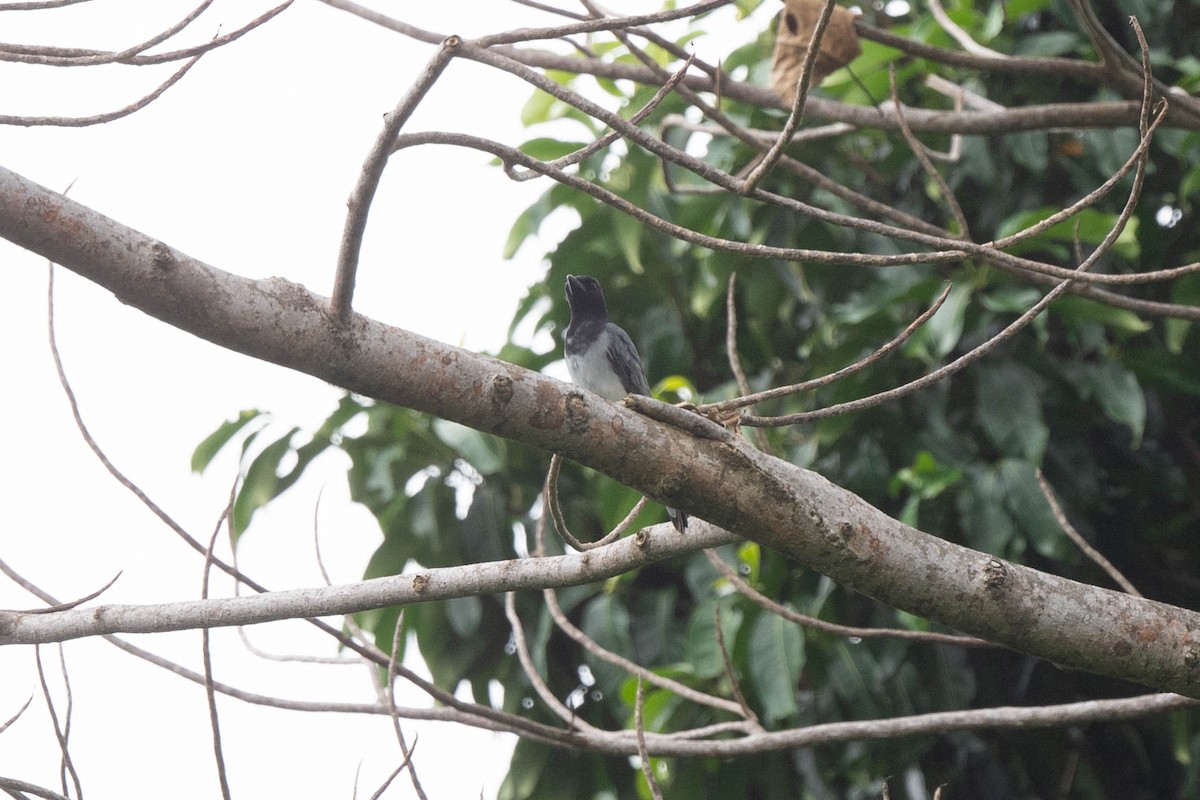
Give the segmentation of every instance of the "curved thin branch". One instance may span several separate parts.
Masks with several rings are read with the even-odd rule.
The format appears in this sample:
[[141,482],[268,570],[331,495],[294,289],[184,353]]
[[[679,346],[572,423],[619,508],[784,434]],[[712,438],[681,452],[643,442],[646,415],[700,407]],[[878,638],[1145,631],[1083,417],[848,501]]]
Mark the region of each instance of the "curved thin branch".
[[905,37],[858,19],[854,23],[856,33],[860,37],[898,50],[908,55],[951,66],[965,67],[985,72],[1040,74],[1080,78],[1102,83],[1106,78],[1106,70],[1102,65],[1077,59],[1054,57],[1029,57],[1011,58],[1002,54],[986,53],[971,53],[939,47]]
[[927,175],[934,180],[958,227],[958,234],[952,238],[970,241],[971,237],[966,217],[957,198],[945,179],[933,163],[925,147],[916,136],[907,123],[896,80],[894,65],[889,65],[888,74],[893,108],[900,125],[900,131],[907,144]]
[[83,117],[28,116],[16,115],[0,115],[0,125],[8,125],[20,127],[50,126],[55,127],[86,127],[110,122],[137,112],[160,97],[180,80],[200,60],[201,54],[193,57],[150,93],[130,104],[114,111]]
[[638,755],[642,772],[651,793],[653,800],[664,800],[660,787],[654,777],[649,753],[646,744],[644,722],[644,706],[645,698],[643,682],[640,675],[637,680],[635,703],[635,727]]
[[653,13],[620,17],[592,18],[562,25],[542,28],[526,28],[480,37],[471,41],[474,45],[486,48],[500,45],[558,38],[575,34],[608,31],[664,22],[696,16],[730,4],[734,0],[702,0],[692,5],[679,8],[669,8]]
[[752,191],[773,168],[782,156],[785,148],[789,146],[803,119],[806,102],[812,80],[813,67],[819,54],[821,41],[837,4],[835,0],[827,0],[810,36],[796,88],[784,126],[776,140],[746,177],[741,186],[741,193],[746,194]]
[[715,415],[719,417],[731,411],[751,406],[757,403],[809,391],[832,383],[856,373],[875,363],[896,349],[931,318],[941,308],[953,287],[948,281],[941,293],[928,308],[895,337],[864,358],[825,376],[795,384],[778,387],[724,401],[699,406],[697,410],[706,416]]
[[347,203],[348,209],[338,257],[334,286],[330,301],[332,318],[339,324],[344,325],[349,321],[359,256],[369,211],[389,155],[392,151],[399,132],[458,50],[461,40],[453,35],[444,41],[405,95],[391,113],[386,116],[384,125],[364,162],[359,179]]
[[[210,629],[206,627],[201,629],[201,650],[205,692],[212,736],[213,749],[221,795],[224,800],[232,800],[225,763],[221,732],[213,679],[210,639]],[[202,572],[201,599],[207,599],[213,558],[213,550],[223,524],[228,520],[232,509],[233,499],[232,494],[230,501],[221,512],[208,543]]]
[[18,2],[8,2],[0,4],[0,12],[7,11],[17,11],[40,10],[55,8],[59,8],[93,1],[91,0],[25,0]]
[[573,535],[565,521],[557,495],[557,483],[563,459],[559,454],[553,454],[544,487],[544,496],[557,533],[575,550],[582,552],[605,546],[621,537],[648,503],[647,498],[643,497],[638,501],[624,519],[615,526],[613,530],[594,542],[584,542]]
[[72,800],[72,798],[55,792],[49,789],[28,782],[10,778],[0,777],[0,788],[4,789],[15,797],[23,800],[23,795],[27,794],[49,800]]
[[567,708],[552,692],[536,668],[528,648],[523,626],[519,617],[516,613],[515,600],[515,593],[508,591],[505,595],[504,605],[506,617],[509,621],[519,661],[523,672],[529,680],[535,691],[549,710],[565,723],[567,728],[573,731],[577,730],[587,734],[597,734],[600,730],[576,715],[573,708]]
[[660,689],[671,692],[684,699],[754,721],[752,714],[747,716],[743,707],[737,703],[692,688],[679,682],[661,675],[601,646],[570,622],[557,600],[557,593],[552,589],[545,589],[542,594],[548,609],[557,627],[567,636],[597,658],[620,668],[641,680],[645,680]]
[[968,53],[973,55],[1007,60],[1011,57],[981,45],[972,39],[968,33],[951,19],[942,6],[939,0],[927,0],[930,11],[940,26]]
[[953,634],[892,628],[865,628],[832,623],[813,616],[798,613],[774,601],[754,588],[712,550],[706,550],[705,554],[709,561],[734,587],[738,592],[763,608],[783,618],[802,626],[844,637],[894,639],[898,639],[972,647],[996,647],[993,643],[976,637]]
[[295,0],[287,0],[279,5],[272,8],[229,33],[217,36],[208,42],[174,51],[145,55],[144,50],[164,41],[188,25],[195,18],[192,14],[176,25],[144,42],[119,51],[107,51],[84,48],[69,48],[11,43],[0,43],[0,61],[63,67],[92,66],[116,63],[134,66],[145,66],[195,58],[237,40],[277,16],[293,4]]
[[1097,565],[1125,591],[1137,597],[1144,596],[1106,557],[1089,544],[1069,520],[1044,476],[1041,469],[1037,467],[1035,474],[1039,487],[1048,503],[1056,520],[1067,535],[1084,554]]

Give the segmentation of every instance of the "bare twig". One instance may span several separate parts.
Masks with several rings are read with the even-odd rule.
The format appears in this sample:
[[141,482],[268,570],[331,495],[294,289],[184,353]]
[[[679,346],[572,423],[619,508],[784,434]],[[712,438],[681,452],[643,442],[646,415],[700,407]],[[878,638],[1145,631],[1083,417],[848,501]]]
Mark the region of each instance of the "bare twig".
[[947,282],[942,291],[932,304],[895,337],[867,356],[831,374],[799,383],[770,389],[719,402],[703,405],[698,408],[699,412],[706,415],[714,415],[721,418],[729,412],[750,406],[756,403],[805,392],[827,385],[856,373],[875,363],[896,349],[931,318],[942,307],[953,286]]
[[1039,486],[1061,528],[1083,553],[1091,560],[1099,566],[1126,592],[1137,597],[1144,597],[1129,580],[1106,558],[1097,550],[1089,544],[1086,540],[1070,522],[1039,467],[1035,472]]
[[0,11],[16,11],[39,10],[54,8],[59,8],[79,4],[86,2],[92,2],[92,0],[25,0],[21,2],[9,2],[0,4]]
[[644,686],[639,675],[637,682],[635,705],[635,727],[639,760],[643,775],[646,781],[653,800],[662,800],[662,793],[653,774],[653,770],[645,740],[644,717]]
[[458,50],[461,41],[456,35],[446,38],[413,84],[391,113],[386,116],[384,125],[363,164],[359,179],[347,203],[348,211],[340,247],[333,290],[330,301],[331,314],[337,324],[344,326],[349,322],[358,261],[370,208],[388,158],[394,147],[399,132]]
[[533,0],[510,0],[514,3],[573,19],[579,20],[588,19],[587,15],[582,14],[559,8]]
[[[65,683],[67,698],[67,711],[65,717],[65,723],[61,724],[46,678],[41,656],[41,644],[34,648],[38,679],[61,753],[60,776],[63,794],[69,794],[68,783],[68,775],[74,788],[76,799],[83,800],[81,782],[70,754],[69,743],[70,711],[72,703],[69,682]],[[65,660],[61,644],[58,644],[58,651],[64,679],[66,675]]]
[[[721,613],[720,604],[716,603],[714,607],[714,618],[717,643],[722,656],[723,665],[731,691],[736,701],[741,708],[743,716],[758,725],[759,721],[757,716],[750,706],[741,690],[733,663],[732,656],[727,645],[721,622]],[[714,552],[709,549],[706,554]]]
[[0,125],[9,125],[23,127],[44,126],[67,127],[86,127],[106,123],[135,113],[157,99],[176,83],[196,64],[201,56],[197,54],[181,67],[170,77],[149,94],[132,103],[114,111],[83,117],[22,116],[0,115]]
[[1071,77],[1100,82],[1105,81],[1105,70],[1102,65],[1071,58],[1041,57],[1027,57],[1014,58],[1003,54],[965,52],[943,48],[905,37],[882,28],[871,25],[860,18],[854,21],[857,36],[901,51],[905,54],[943,64],[969,68],[987,72],[1054,75]]
[[663,690],[670,691],[684,699],[754,721],[753,713],[747,716],[743,707],[737,703],[703,692],[667,677],[656,673],[618,654],[604,648],[570,622],[558,602],[556,593],[551,588],[542,592],[548,610],[557,627],[571,639],[597,658],[625,670],[640,680],[644,680]]
[[[202,646],[202,660],[204,675],[204,684],[212,734],[214,756],[216,764],[219,784],[223,800],[231,800],[231,794],[226,770],[219,719],[213,682],[209,628],[203,626],[201,630]],[[202,574],[201,598],[206,599],[209,593],[209,584],[215,543],[224,523],[229,520],[234,500],[234,493],[231,489],[229,501],[219,516],[207,546]]]
[[567,525],[559,504],[557,494],[557,483],[562,463],[562,457],[555,453],[552,457],[544,488],[544,496],[557,532],[574,549],[581,552],[605,546],[619,538],[624,534],[648,503],[648,499],[643,497],[638,501],[624,519],[615,526],[613,530],[594,542],[584,542],[573,535]]
[[[894,66],[889,64],[888,74],[892,100],[897,118],[900,123],[900,130],[910,149],[926,173],[937,185],[940,193],[949,207],[958,228],[958,237],[967,240],[971,239],[968,223],[961,206],[945,179],[930,159],[925,147],[917,138],[904,119],[903,106],[899,94]],[[930,0],[931,4],[937,0]]]
[[[239,639],[247,650],[256,656],[265,660],[281,662],[335,665],[358,665],[363,663],[362,657],[336,656],[321,656],[301,654],[279,654],[268,652],[254,644],[250,639],[245,626],[237,626],[236,631]],[[324,583],[328,586],[332,584],[321,555],[319,536],[318,514],[322,495],[320,491],[314,506],[313,521],[314,557]],[[354,620],[353,615],[347,615],[343,621],[346,627],[361,645],[375,654],[377,661],[386,661],[387,656],[370,642]],[[234,581],[234,596],[241,596],[241,582]],[[237,552],[234,548],[232,558],[235,568],[237,565]],[[235,490],[240,479],[239,475],[234,482]]]
[[623,29],[697,16],[730,3],[734,0],[703,0],[692,5],[679,8],[668,8],[662,11],[647,14],[599,19],[587,19],[563,25],[541,28],[524,28],[486,36],[473,40],[472,44],[485,48],[514,43],[558,38],[575,34]]
[[[728,757],[839,742],[933,734],[982,728],[1021,729],[1081,724],[1094,721],[1132,719],[1200,705],[1198,701],[1178,695],[1157,693],[1135,697],[1026,708],[996,708],[926,714],[883,720],[821,724],[793,730],[753,733],[734,740],[695,740],[696,736],[718,735],[731,731],[745,732],[743,723],[720,724],[682,734],[647,735],[647,747],[654,755]],[[626,755],[636,754],[636,745],[622,732],[601,732],[592,738],[577,731],[566,741],[560,731],[496,712],[475,714],[451,694],[432,687],[427,690],[448,706],[430,709],[404,709],[407,718],[447,720],[490,730],[507,730],[537,741],[558,746],[576,746],[601,752]],[[217,690],[248,702],[290,710],[353,713],[388,714],[384,706],[292,701],[246,693],[218,683]],[[136,647],[116,637],[106,636],[107,640],[122,649],[202,686],[204,677]],[[20,577],[0,559],[0,571],[49,604],[58,603],[55,598]],[[417,675],[409,679],[402,667],[396,672],[421,686],[423,682]]]
[[[600,581],[675,556],[740,541],[738,536],[710,524],[699,525],[684,538],[665,523],[587,553],[475,563],[456,567],[433,568],[336,586],[280,590],[261,595],[136,605],[106,604],[101,615],[88,608],[77,608],[50,615],[24,615],[4,611],[4,624],[0,629],[0,644],[27,644],[66,640],[109,633],[147,633],[213,627],[226,627],[296,618],[313,618],[379,608],[513,590],[571,586]],[[377,664],[376,655],[327,624],[321,630],[334,636],[344,645]]]
[[387,685],[385,695],[393,726],[403,758],[401,763],[389,778],[377,791],[373,797],[378,797],[400,770],[407,768],[415,792],[419,800],[428,800],[416,772],[413,756],[417,742],[415,737],[411,748],[407,743],[400,721],[395,700],[395,686],[400,647],[403,636],[404,609],[400,609],[394,629],[391,650],[389,657],[387,672]]
[[522,624],[516,610],[514,592],[506,592],[505,597],[505,613],[511,625],[513,642],[522,668],[534,689],[545,705],[566,724],[568,729],[594,733],[599,730],[574,714],[574,709],[566,706],[554,695],[537,669],[529,652]]
[[280,14],[293,4],[294,0],[286,0],[229,33],[216,36],[208,42],[169,52],[146,54],[144,50],[166,40],[194,20],[196,13],[191,14],[178,24],[144,42],[119,51],[107,51],[83,48],[69,48],[6,43],[0,44],[0,61],[67,67],[85,67],[116,63],[135,66],[142,66],[166,63],[193,58],[232,43]]
[[726,311],[727,316],[726,329],[726,349],[730,368],[741,396],[745,397],[751,394],[749,383],[742,368],[737,345],[736,332],[737,323],[735,298],[736,272],[731,272],[727,284]]
[[[751,394],[750,386],[741,364],[736,335],[737,323],[737,316],[735,298],[736,272],[731,272],[727,285],[726,310],[727,315],[726,330],[726,346],[727,358],[740,395],[743,399]],[[759,430],[751,428],[748,432],[754,445],[760,449],[765,449],[766,438]]]
[[[915,263],[933,263],[958,260],[969,254],[1006,269],[1040,276],[1096,283],[1138,283],[1173,278],[1191,271],[1187,267],[1126,275],[1087,274],[1003,253],[991,247],[957,239],[931,235],[822,209],[793,198],[760,189],[749,190],[748,196],[821,221],[944,249],[931,252],[879,255],[757,245],[710,236],[676,225],[583,178],[556,169],[501,144],[470,135],[434,132],[398,136],[395,149],[434,142],[474,148],[497,155],[505,164],[518,163],[547,174],[676,238],[696,244],[760,258],[882,266]],[[557,82],[509,58],[464,42],[459,49],[459,55],[509,72],[621,132],[627,138],[661,158],[666,159],[731,192],[742,191],[742,180],[666,143]]]
[[755,589],[747,582],[713,550],[705,550],[709,562],[734,586],[737,591],[765,609],[783,618],[802,626],[841,636],[864,639],[875,638],[914,640],[942,644],[949,644],[972,647],[994,647],[994,644],[978,638],[964,635],[888,628],[866,628],[842,625],[799,613],[771,599]]
[[[1136,117],[1138,104],[1132,101],[1085,103],[1056,103],[992,113],[932,111],[913,111],[907,120],[917,133],[1004,133],[1051,128],[1123,127]],[[531,67],[550,69],[658,85],[657,73],[645,67],[597,59],[585,59],[538,50],[499,45],[492,49]],[[807,113],[813,117],[860,126],[871,126],[895,129],[898,125],[893,117],[885,115],[881,118],[877,109],[811,97],[807,101]],[[434,45],[446,38],[444,34],[428,31],[365,7],[350,0],[321,0],[326,4],[416,40]],[[1014,59],[993,59],[1013,71],[1088,75],[1103,81],[1104,71],[1100,65],[1067,59]],[[769,88],[730,79],[726,74],[720,80],[721,96],[760,107],[785,109],[783,101]],[[862,21],[855,21],[855,28],[860,34],[894,47],[921,44],[877,29],[865,35]],[[718,79],[711,76],[688,78],[685,82],[693,89],[715,93]],[[928,48],[935,52],[949,54],[944,63],[962,61],[978,66],[976,57],[956,51]],[[1170,124],[1200,130],[1200,119],[1181,118],[1173,113]]]
[[[117,468],[92,436],[84,421],[74,392],[66,375],[57,344],[55,325],[54,284],[54,263],[48,263],[47,306],[47,338],[56,373],[69,405],[77,428],[85,443],[109,474],[136,497],[139,501],[198,554],[206,556],[207,549],[149,497],[141,488]],[[258,592],[266,592],[265,588],[246,577],[237,570],[219,559],[214,559],[213,563],[232,577]]]
[[16,713],[14,714],[2,724],[0,724],[0,734],[2,734],[15,722],[19,719],[30,705],[34,696],[30,694],[30,696]]
[[[378,800],[383,794],[399,774],[410,765],[410,759],[406,756],[401,764],[394,768],[371,796],[371,800]],[[414,739],[414,748],[416,743]]]
[[53,613],[77,607],[98,597],[114,585],[124,572],[117,573],[114,577],[103,586],[92,593],[68,602],[48,607],[37,608],[18,611],[17,613],[40,614]]
[[[688,59],[681,68],[668,78],[651,99],[629,119],[630,123],[634,125],[638,124],[651,114],[674,89],[692,64],[692,60]],[[561,169],[578,163],[619,139],[621,135],[616,131],[610,131],[589,144],[571,153],[547,163],[555,169]],[[521,181],[541,177],[542,173],[530,170],[520,171],[509,168],[506,173],[514,180]]]
[[952,20],[941,5],[940,0],[927,0],[931,12],[935,19],[942,28],[963,47],[966,52],[973,55],[1006,60],[1011,57],[979,44],[963,29]]
[[819,54],[820,45],[833,11],[837,4],[835,0],[828,0],[811,33],[797,85],[795,96],[792,100],[788,118],[777,140],[745,179],[739,190],[742,194],[749,194],[774,167],[791,141],[804,116],[804,110],[812,78],[813,67]]
[[169,39],[186,28],[211,6],[213,0],[204,0],[177,23],[167,28],[150,38],[138,44],[132,46],[114,55],[113,61],[119,61],[140,53]]
[[17,800],[25,800],[26,794],[50,800],[71,800],[71,798],[48,789],[31,783],[10,778],[0,777],[0,787]]
[[[1120,89],[1128,95],[1145,94],[1144,63],[1140,64],[1118,44],[1099,19],[1090,3],[1085,0],[1069,0],[1069,5],[1081,27],[1091,40],[1103,63],[1099,65],[1104,81]],[[1179,113],[1200,121],[1200,101],[1184,93],[1176,93],[1156,79],[1151,78],[1151,84],[1154,91],[1165,97],[1169,95],[1173,103],[1180,106]]]

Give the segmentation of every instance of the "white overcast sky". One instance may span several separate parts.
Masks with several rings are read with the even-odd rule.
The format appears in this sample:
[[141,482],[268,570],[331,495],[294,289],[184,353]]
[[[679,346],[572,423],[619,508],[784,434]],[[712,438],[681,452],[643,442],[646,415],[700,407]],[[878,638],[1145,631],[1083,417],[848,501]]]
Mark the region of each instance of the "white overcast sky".
[[[433,50],[313,0],[298,0],[290,10],[240,41],[207,56],[165,96],[130,117],[92,128],[0,128],[0,164],[118,220],[222,269],[255,278],[281,276],[328,295],[349,191],[381,123]],[[4,439],[0,491],[6,513],[0,527],[0,559],[62,600],[85,595],[122,573],[103,600],[136,604],[198,598],[202,562],[104,471],[77,434],[46,343],[45,262],[0,240],[6,307],[0,318]],[[191,449],[223,420],[251,406],[273,412],[280,426],[315,426],[333,408],[340,391],[315,379],[219,349],[124,306],[103,289],[57,269],[58,343],[87,425],[114,463],[199,539],[209,537],[237,468],[230,454],[201,477],[189,472]],[[506,262],[500,252],[512,220],[549,185],[511,182],[480,153],[424,147],[393,158],[368,226],[355,301],[356,309],[384,322],[477,350],[500,345],[517,299],[544,274],[544,241]],[[72,752],[86,792],[93,797],[211,797],[219,795],[203,691],[96,639],[65,645],[73,695]],[[351,797],[357,771],[360,796],[369,796],[400,760],[388,721],[382,719],[278,712],[220,697],[224,742],[234,797]],[[381,538],[373,518],[346,498],[343,460],[328,456],[284,500],[259,515],[238,552],[243,569],[273,589],[321,583],[312,552],[312,513],[318,491],[323,552],[334,582],[355,581]],[[147,92],[176,67],[65,69],[0,63],[0,114],[88,115],[116,108]],[[120,50],[183,17],[195,1],[98,0],[58,11],[0,13],[2,40]],[[536,135],[521,128],[517,115],[530,90],[517,80],[466,62],[453,62],[406,129],[465,130],[514,144]],[[30,708],[0,739],[0,775],[57,787],[58,752],[33,667],[32,647],[0,647],[0,723],[34,695]],[[514,740],[455,726],[406,724],[407,733],[420,732],[416,761],[430,797],[493,797]],[[249,655],[230,630],[215,633],[215,676],[247,690],[306,700],[372,700],[366,669],[279,664]],[[548,16],[499,0],[376,3],[372,6],[436,32],[472,35],[551,21]],[[251,628],[253,641],[276,652],[332,655],[332,644],[300,622]],[[274,3],[218,0],[182,40],[191,43],[237,27]],[[198,632],[134,637],[135,644],[199,668]],[[0,608],[28,608],[39,603],[0,577]],[[414,797],[408,782],[397,779],[386,797]],[[55,666],[49,677],[62,712],[62,681]],[[213,593],[229,594],[230,584],[218,579]],[[56,665],[55,648],[42,649],[48,663]],[[659,6],[629,2],[628,11]]]

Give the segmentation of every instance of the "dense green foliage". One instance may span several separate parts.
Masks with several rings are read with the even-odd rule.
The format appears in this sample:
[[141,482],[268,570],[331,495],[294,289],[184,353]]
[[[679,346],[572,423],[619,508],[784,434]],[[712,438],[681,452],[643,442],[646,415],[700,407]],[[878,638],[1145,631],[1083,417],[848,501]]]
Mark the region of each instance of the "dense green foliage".
[[[982,362],[926,391],[874,410],[766,434],[773,452],[814,470],[923,531],[1052,572],[1107,586],[1107,578],[1065,538],[1037,487],[1034,470],[1041,467],[1075,525],[1149,597],[1188,607],[1200,607],[1200,445],[1200,334],[1188,323],[1148,318],[1069,296]],[[549,271],[516,311],[513,324],[560,335],[569,315],[561,289],[568,272],[594,275],[604,284],[612,313],[637,342],[655,389],[667,398],[721,399],[735,394],[725,347],[726,279],[737,272],[738,350],[754,389],[825,375],[869,353],[905,326],[951,281],[948,305],[898,353],[852,378],[806,396],[758,406],[760,415],[815,408],[881,391],[917,377],[992,336],[1045,291],[979,262],[873,268],[770,262],[687,246],[557,184],[517,221],[509,247],[516,248],[555,208],[572,208],[580,221],[551,254]],[[602,645],[686,683],[729,695],[713,632],[716,606],[746,699],[770,728],[998,705],[1030,705],[1133,694],[1139,688],[1062,670],[1013,652],[880,640],[857,641],[794,627],[733,592],[702,555],[557,594],[573,622]],[[738,759],[663,760],[656,765],[667,798],[878,797],[882,778],[948,785],[949,797],[1049,797],[1066,781],[1068,797],[1188,797],[1200,792],[1200,715],[1184,715],[1034,732],[982,732],[849,744]],[[428,567],[493,560],[532,550],[549,454],[400,409],[350,396],[311,441],[289,432],[270,446],[256,445],[236,516],[242,531],[256,507],[289,486],[313,455],[331,445],[350,454],[352,494],[378,517],[383,536],[367,577],[397,573],[412,561]],[[965,137],[960,160],[940,167],[963,208],[973,239],[983,242],[1025,227],[1102,183],[1133,152],[1135,129]],[[733,240],[848,252],[897,253],[912,246],[793,215],[737,197],[667,193],[659,161],[635,147],[599,154],[580,165],[580,173],[678,225]],[[499,681],[506,709],[550,722],[513,655],[501,598],[485,597],[411,607],[404,622],[441,687],[469,683],[481,703]],[[1167,129],[1158,134],[1137,216],[1100,269],[1111,272],[1156,269],[1200,260],[1200,133]],[[923,76],[934,71],[1007,106],[1116,97],[1109,90],[1065,77],[980,74],[923,61],[866,41],[852,80],[842,71],[825,82],[821,95],[866,104],[887,97],[887,66],[895,66],[902,99],[913,106],[949,108],[949,100],[922,87]],[[840,183],[937,225],[953,225],[936,189],[898,133],[861,131],[794,147],[792,154]],[[538,668],[561,699],[581,685],[581,663],[595,676],[579,715],[598,726],[633,726],[633,686],[627,674],[593,658],[555,628],[540,594],[524,593],[516,602]],[[759,591],[800,611],[847,624],[927,628],[928,623],[882,606],[753,544],[723,553]],[[1094,58],[1064,4],[1044,0],[948,4],[956,21],[989,47],[1004,53]],[[504,798],[648,797],[642,776],[627,761],[520,744]],[[1125,0],[1107,5],[1105,24],[1132,54],[1138,51],[1124,17],[1136,13],[1151,43],[1157,77],[1188,90],[1200,89],[1200,4],[1164,0]],[[607,478],[568,464],[558,490],[575,533],[596,537],[625,515],[638,495]],[[647,700],[647,727],[664,732],[728,718],[653,690]],[[540,94],[524,109],[527,124],[573,118],[582,141],[602,133],[596,122]],[[1084,218],[1077,232],[1086,250],[1103,236],[1127,197],[1128,179]],[[768,189],[823,207],[855,214],[844,202],[779,169],[768,178]],[[725,67],[763,83],[773,37],[767,32],[725,59]],[[950,48],[956,45],[927,15],[869,21],[906,36]],[[1020,252],[1073,267],[1071,225],[1042,234]],[[1136,296],[1180,303],[1200,303],[1200,280],[1129,289]],[[782,113],[725,102],[726,113],[749,128],[779,129]],[[753,156],[742,146],[715,138],[703,157],[734,172]],[[560,357],[514,341],[497,355],[536,370]],[[654,89],[600,82],[632,111],[648,101]],[[397,618],[395,610],[361,615],[385,648]],[[548,158],[572,148],[541,135],[528,151]],[[201,448],[209,456],[236,433],[232,423]],[[342,425],[364,413],[366,432],[343,436]],[[671,97],[646,125],[684,105]],[[290,451],[300,459],[282,478],[277,468]],[[663,509],[651,504],[640,522],[661,522]],[[945,150],[949,137],[922,136],[928,146]],[[1155,217],[1164,207],[1179,214],[1169,227]],[[622,48],[601,49],[607,58],[632,59]]]

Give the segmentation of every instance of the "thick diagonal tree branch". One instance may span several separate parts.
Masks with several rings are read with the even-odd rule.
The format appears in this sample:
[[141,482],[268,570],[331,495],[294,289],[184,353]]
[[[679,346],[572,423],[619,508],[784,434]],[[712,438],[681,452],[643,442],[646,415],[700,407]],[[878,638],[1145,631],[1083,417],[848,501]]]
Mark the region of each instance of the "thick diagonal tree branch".
[[228,348],[298,370],[354,391],[562,454],[736,534],[749,537],[862,592],[897,607],[1067,667],[1097,672],[1200,698],[1200,614],[1053,576],[943,541],[902,524],[819,475],[758,452],[736,436],[717,430],[706,437],[663,424],[537,373],[397,329],[356,314],[344,328],[330,320],[326,300],[285,279],[251,280],[213,268],[9,171],[0,169],[0,235],[111,290],[120,300],[181,329]]

